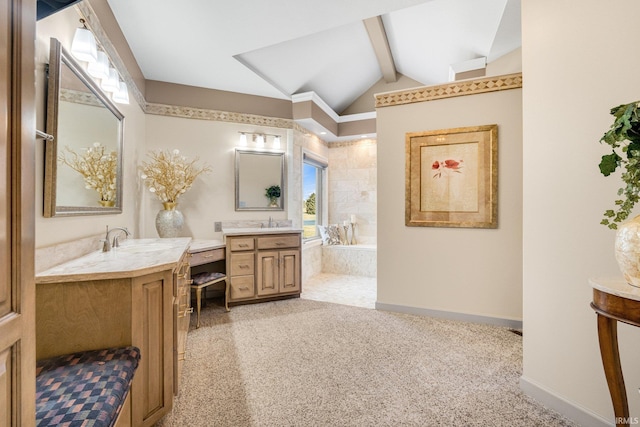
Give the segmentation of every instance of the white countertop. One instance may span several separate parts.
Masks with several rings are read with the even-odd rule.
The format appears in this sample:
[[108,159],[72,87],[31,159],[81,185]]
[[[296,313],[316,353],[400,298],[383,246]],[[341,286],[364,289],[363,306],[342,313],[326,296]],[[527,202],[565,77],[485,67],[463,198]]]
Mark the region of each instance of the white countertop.
[[629,284],[621,277],[606,277],[602,278],[590,278],[589,283],[592,287],[606,293],[633,300],[640,301],[640,288]]
[[225,248],[226,246],[225,242],[221,240],[217,239],[208,240],[200,239],[195,239],[190,242],[189,248],[189,253],[195,253],[213,249]]
[[301,229],[290,227],[278,227],[264,228],[252,227],[250,228],[229,228],[223,229],[223,235],[245,235],[268,234],[273,234],[296,233],[301,233],[304,231]]
[[36,275],[36,283],[55,283],[75,281],[130,278],[174,268],[189,246],[192,238],[158,238],[154,239],[125,239],[118,248],[112,248],[110,252],[95,251],[83,256],[51,268]]

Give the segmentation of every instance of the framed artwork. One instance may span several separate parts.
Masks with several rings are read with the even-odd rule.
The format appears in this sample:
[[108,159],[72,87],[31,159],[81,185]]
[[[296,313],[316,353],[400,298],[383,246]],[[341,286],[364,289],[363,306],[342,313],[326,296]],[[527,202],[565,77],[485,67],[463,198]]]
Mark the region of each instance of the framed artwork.
[[480,126],[411,133],[406,134],[405,226],[486,228],[497,228],[497,166],[498,154],[497,125]]

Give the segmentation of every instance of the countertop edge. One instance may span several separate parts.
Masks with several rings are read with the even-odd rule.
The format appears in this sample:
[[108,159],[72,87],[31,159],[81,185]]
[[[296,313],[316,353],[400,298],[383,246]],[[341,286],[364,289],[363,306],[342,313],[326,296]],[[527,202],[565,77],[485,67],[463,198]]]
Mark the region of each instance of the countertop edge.
[[[35,284],[46,284],[78,282],[126,279],[131,279],[163,271],[173,270],[179,266],[180,261],[188,251],[192,238],[176,238],[174,242],[175,248],[170,249],[176,254],[169,259],[162,262],[156,262],[152,260],[143,265],[126,266],[126,261],[122,261],[122,266],[118,268],[114,268],[110,271],[92,271],[90,267],[94,261],[92,260],[101,252],[93,252],[35,275]],[[63,271],[59,273],[49,273],[52,270],[64,270],[65,265],[69,265],[69,269],[74,270],[70,274]],[[83,268],[82,264],[83,260],[87,260],[88,267]],[[138,239],[146,242],[159,239]],[[80,266],[74,265],[80,262]]]

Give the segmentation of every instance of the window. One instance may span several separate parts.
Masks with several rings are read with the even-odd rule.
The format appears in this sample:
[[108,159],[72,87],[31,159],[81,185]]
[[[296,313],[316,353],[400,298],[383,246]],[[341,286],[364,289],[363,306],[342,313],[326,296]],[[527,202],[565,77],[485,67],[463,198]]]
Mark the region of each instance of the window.
[[323,210],[324,204],[323,187],[323,183],[327,166],[327,161],[306,152],[303,155],[303,177],[302,181],[303,189],[303,238],[307,239],[319,237],[317,225],[323,224]]

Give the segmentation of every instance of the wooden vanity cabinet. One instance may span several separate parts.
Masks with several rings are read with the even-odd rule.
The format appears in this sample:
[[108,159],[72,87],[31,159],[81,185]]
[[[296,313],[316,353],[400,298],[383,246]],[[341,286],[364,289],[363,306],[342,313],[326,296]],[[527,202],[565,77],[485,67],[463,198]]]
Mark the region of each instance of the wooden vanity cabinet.
[[173,363],[174,335],[173,330],[174,270],[166,270],[136,277],[78,281],[59,283],[38,283],[36,291],[36,357],[40,359],[80,351],[130,345],[140,348],[141,358],[132,383],[131,396],[132,401],[131,426],[152,426],[171,410],[173,401],[174,371]]
[[230,280],[230,303],[250,302],[287,296],[299,296],[301,291],[301,233],[283,233],[281,234],[271,234],[227,236],[227,269]]
[[174,323],[173,331],[174,335],[173,361],[174,373],[174,394],[178,396],[179,384],[181,379],[181,375],[186,353],[187,334],[189,329],[190,317],[193,310],[191,306],[190,289],[190,285],[192,281],[190,278],[190,269],[189,254],[185,252],[173,274],[174,294],[173,315]]

